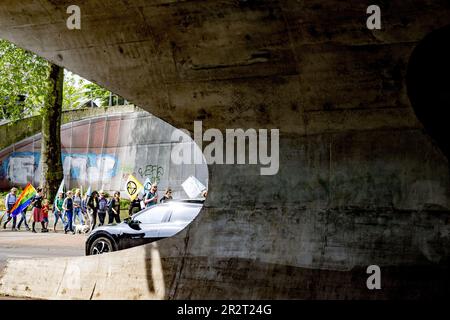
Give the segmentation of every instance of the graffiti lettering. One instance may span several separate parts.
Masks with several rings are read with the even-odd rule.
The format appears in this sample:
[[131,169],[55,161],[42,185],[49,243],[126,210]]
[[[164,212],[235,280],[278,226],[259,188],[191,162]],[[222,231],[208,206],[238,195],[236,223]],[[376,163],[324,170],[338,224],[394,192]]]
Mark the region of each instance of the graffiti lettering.
[[26,184],[29,179],[34,176],[35,168],[35,160],[34,156],[30,155],[22,155],[24,156],[11,157],[8,165],[7,166],[7,175],[8,179],[14,183],[22,184]]
[[142,167],[138,169],[138,172],[141,177],[141,178],[145,178],[149,177],[152,182],[160,183],[159,182],[164,173],[164,169],[162,166],[154,165],[146,165],[146,166],[142,168]]
[[[116,175],[117,160],[114,155],[104,154],[99,155],[94,153],[82,154],[72,154],[62,153],[64,175],[67,180],[77,180],[77,185],[84,185],[98,182],[104,179],[109,179]],[[13,152],[4,160],[0,169],[5,177],[14,184],[26,184],[26,183],[40,180],[40,169],[39,165],[40,157],[40,153],[36,152]]]

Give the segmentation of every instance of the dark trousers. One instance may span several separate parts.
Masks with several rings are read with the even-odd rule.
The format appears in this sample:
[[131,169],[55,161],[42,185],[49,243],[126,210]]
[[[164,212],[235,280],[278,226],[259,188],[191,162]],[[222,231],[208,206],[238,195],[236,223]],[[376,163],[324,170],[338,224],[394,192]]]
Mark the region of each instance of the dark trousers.
[[110,224],[114,222],[115,219],[116,223],[120,223],[121,222],[120,217],[120,212],[117,213],[119,214],[115,214],[111,209],[108,213],[108,223]]
[[20,228],[22,223],[24,223],[25,227],[28,228],[29,228],[28,224],[26,220],[26,212],[24,209],[21,214],[21,218],[18,223],[17,228],[21,229]]
[[98,211],[99,224],[99,226],[102,226],[104,223],[106,215],[106,211]]
[[89,210],[91,226],[90,227],[91,231],[92,230],[96,227],[97,217],[98,213],[97,210],[91,210],[93,209]]
[[16,228],[17,216],[12,217],[11,214],[8,214],[8,218],[7,218],[6,222],[5,222],[3,227],[6,228],[7,223],[12,220],[13,220],[12,230],[13,229],[15,229]]
[[68,210],[67,209],[66,214],[67,221],[64,227],[64,231],[74,231],[73,228],[73,212],[72,210]]

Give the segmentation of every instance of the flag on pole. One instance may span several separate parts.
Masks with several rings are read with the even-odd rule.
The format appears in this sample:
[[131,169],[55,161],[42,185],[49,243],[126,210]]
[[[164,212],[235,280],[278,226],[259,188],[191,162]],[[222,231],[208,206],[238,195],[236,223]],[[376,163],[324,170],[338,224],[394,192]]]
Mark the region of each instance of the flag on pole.
[[29,183],[24,189],[15,203],[11,210],[11,216],[16,216],[22,212],[31,202],[33,198],[37,193],[34,187]]
[[152,183],[150,179],[150,178],[147,177],[143,185],[144,186],[142,190],[141,190],[139,194],[143,196],[145,196],[148,191],[149,193]]
[[137,197],[140,192],[144,187],[134,176],[130,174],[128,177],[126,184],[126,190],[129,196],[132,201]]
[[86,192],[86,195],[89,196],[91,195],[91,186],[89,186]]
[[152,183],[150,179],[150,178],[147,177],[147,178],[144,183],[144,193],[146,193],[150,191]]

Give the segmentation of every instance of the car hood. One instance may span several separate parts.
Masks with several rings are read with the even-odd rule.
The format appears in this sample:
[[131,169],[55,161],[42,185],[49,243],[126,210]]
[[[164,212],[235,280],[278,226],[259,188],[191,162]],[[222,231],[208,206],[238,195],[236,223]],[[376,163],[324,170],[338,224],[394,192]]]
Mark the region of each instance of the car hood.
[[119,233],[123,230],[129,228],[128,224],[124,222],[120,222],[122,223],[114,224],[110,224],[101,226],[96,228],[90,232],[90,235],[103,231],[105,231],[111,233]]

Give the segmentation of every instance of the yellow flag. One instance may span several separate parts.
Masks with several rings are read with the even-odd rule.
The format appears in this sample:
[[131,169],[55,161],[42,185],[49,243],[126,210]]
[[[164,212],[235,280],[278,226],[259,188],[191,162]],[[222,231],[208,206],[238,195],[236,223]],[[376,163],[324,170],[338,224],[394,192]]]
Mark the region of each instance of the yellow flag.
[[144,187],[134,176],[130,174],[128,177],[126,184],[126,190],[131,200],[133,200],[137,197],[140,192]]

